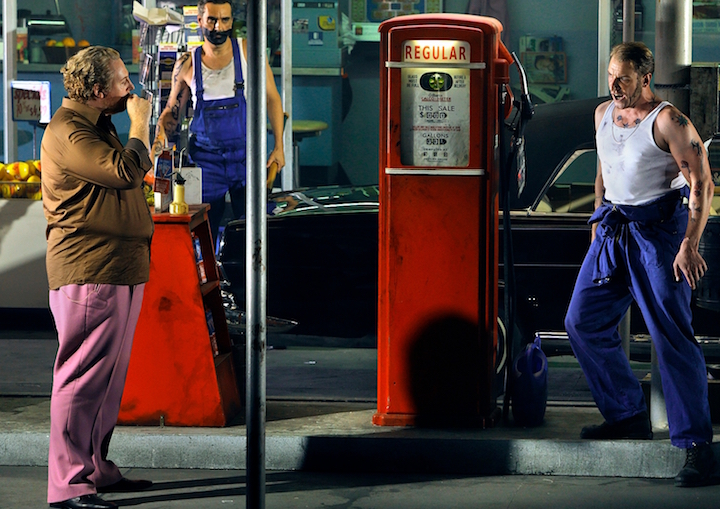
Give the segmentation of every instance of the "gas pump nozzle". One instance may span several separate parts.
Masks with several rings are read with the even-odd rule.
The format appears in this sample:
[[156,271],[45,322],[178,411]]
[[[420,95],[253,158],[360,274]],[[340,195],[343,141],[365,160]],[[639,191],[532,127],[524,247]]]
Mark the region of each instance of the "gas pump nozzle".
[[518,107],[521,115],[521,124],[522,124],[534,116],[534,106],[531,100],[526,72],[519,59],[516,53],[511,52],[514,62],[518,70],[520,81],[521,96]]

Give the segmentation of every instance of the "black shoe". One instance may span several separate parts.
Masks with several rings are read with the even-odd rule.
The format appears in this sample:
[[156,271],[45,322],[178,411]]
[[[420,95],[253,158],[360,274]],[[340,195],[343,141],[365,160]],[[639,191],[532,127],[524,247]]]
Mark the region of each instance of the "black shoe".
[[113,502],[106,501],[94,494],[89,494],[59,502],[50,504],[50,508],[69,509],[115,509],[119,507]]
[[97,488],[98,493],[115,493],[134,492],[146,490],[153,485],[152,481],[146,480],[131,480],[123,477],[115,483],[107,486]]
[[583,428],[580,435],[582,439],[596,439],[601,440],[606,439],[627,439],[652,440],[653,436],[652,429],[647,412],[641,412],[641,413],[613,424],[605,422],[600,425],[590,426]]
[[717,462],[711,447],[707,442],[703,444],[695,444],[690,448],[686,449],[687,456],[685,464],[675,478],[675,486],[682,487],[694,487],[705,486],[720,483],[717,470]]

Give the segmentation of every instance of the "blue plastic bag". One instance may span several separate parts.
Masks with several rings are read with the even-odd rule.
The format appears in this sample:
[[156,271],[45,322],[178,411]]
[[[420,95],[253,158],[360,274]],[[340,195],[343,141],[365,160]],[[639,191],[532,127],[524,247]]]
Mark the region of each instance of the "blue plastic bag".
[[512,413],[516,424],[523,426],[537,426],[543,423],[547,402],[548,365],[546,356],[542,350],[540,337],[536,336],[535,340],[527,345],[524,351],[517,356],[512,365]]

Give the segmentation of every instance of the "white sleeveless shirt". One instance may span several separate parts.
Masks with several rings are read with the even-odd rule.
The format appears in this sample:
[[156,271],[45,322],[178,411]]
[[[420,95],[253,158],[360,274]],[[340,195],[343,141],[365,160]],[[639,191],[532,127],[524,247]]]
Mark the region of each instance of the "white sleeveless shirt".
[[[235,95],[234,87],[235,77],[234,59],[231,59],[230,64],[219,70],[214,70],[210,69],[201,63],[202,67],[202,75],[204,91],[203,96],[205,101],[229,98]],[[243,79],[247,84],[247,62],[242,47],[242,40],[238,38],[238,42],[240,49],[240,56]],[[197,88],[194,71],[190,84],[193,102],[193,107],[195,110],[197,99]],[[195,48],[192,47],[191,54],[193,69],[196,64],[195,57]],[[247,100],[247,86],[245,85],[243,93]]]
[[687,183],[672,155],[658,147],[653,137],[653,126],[660,111],[671,103],[664,101],[635,127],[623,128],[613,124],[614,103],[609,105],[601,121],[596,135],[597,151],[601,164],[603,181],[605,189],[605,198],[613,204],[630,205],[642,205],[662,196],[673,190],[683,188]]

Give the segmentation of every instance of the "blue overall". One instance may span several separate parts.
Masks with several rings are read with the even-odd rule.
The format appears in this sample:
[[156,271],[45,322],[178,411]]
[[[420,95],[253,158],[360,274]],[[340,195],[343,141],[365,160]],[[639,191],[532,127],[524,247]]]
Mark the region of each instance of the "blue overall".
[[226,192],[230,192],[233,214],[236,219],[245,215],[246,151],[246,103],[244,95],[244,85],[239,46],[236,38],[231,38],[235,73],[235,96],[229,98],[205,101],[202,96],[204,91],[202,78],[201,47],[195,49],[194,71],[196,86],[196,102],[193,119],[190,128],[191,136],[188,143],[188,153],[195,164],[202,168],[202,198],[204,203],[209,203],[211,207],[208,216],[214,241],[217,236],[217,232],[224,213]]
[[599,410],[607,422],[612,424],[645,411],[646,407],[641,385],[632,370],[623,350],[617,327],[634,298],[641,310],[656,350],[666,403],[671,443],[681,448],[712,441],[712,428],[709,407],[705,360],[701,349],[694,337],[690,305],[691,289],[685,280],[676,282],[673,273],[673,263],[687,228],[688,212],[681,198],[688,193],[685,187],[683,192],[673,191],[648,204],[639,206],[622,206],[605,202],[595,212],[589,222],[598,224],[596,238],[591,245],[580,270],[565,320],[565,325],[574,352],[585,374]]

